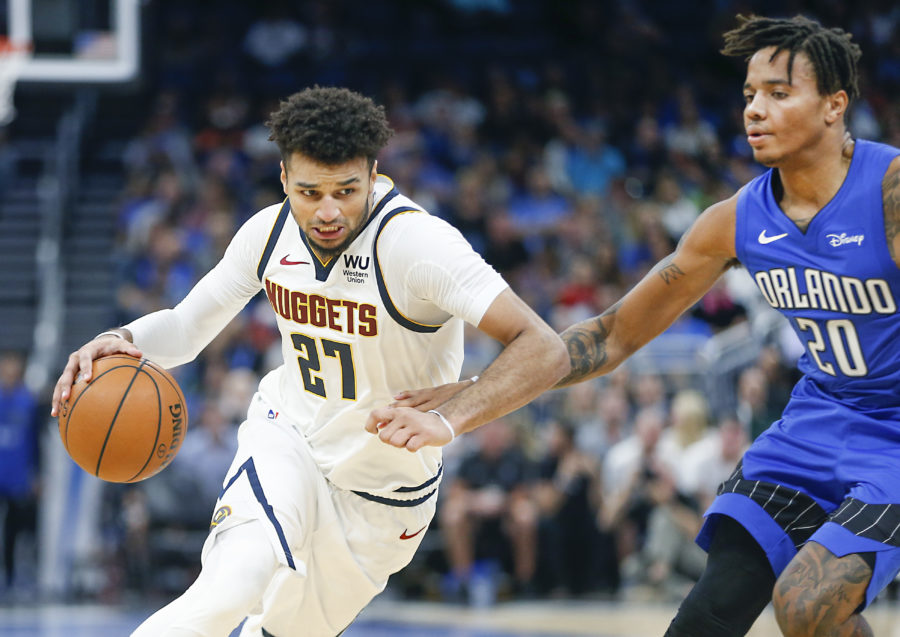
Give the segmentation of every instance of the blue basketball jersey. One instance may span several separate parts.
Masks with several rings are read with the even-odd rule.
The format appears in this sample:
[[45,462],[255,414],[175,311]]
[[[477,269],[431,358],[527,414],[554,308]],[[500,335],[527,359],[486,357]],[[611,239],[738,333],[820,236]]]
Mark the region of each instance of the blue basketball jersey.
[[696,541],[708,550],[720,515],[733,518],[749,531],[765,552],[777,577],[806,542],[817,542],[839,557],[852,553],[874,552],[878,555],[866,593],[866,605],[900,572],[900,449],[900,320],[896,310],[900,292],[900,270],[891,258],[885,236],[882,183],[886,171],[900,149],[858,140],[847,176],[836,195],[815,215],[804,233],[782,212],[772,193],[772,170],[751,181],[739,194],[736,211],[736,252],[770,305],[786,316],[806,349],[798,364],[803,372],[780,419],[755,440],[730,479],[721,485]]
[[740,193],[737,201],[736,248],[738,258],[751,274],[768,303],[787,317],[806,350],[798,364],[805,376],[794,392],[807,390],[862,410],[900,407],[900,315],[896,314],[900,291],[900,271],[890,256],[885,236],[882,181],[890,162],[900,153],[900,149],[872,142],[857,141],[848,174],[835,196],[814,217],[804,233],[784,214],[772,194],[773,169],[750,182]]

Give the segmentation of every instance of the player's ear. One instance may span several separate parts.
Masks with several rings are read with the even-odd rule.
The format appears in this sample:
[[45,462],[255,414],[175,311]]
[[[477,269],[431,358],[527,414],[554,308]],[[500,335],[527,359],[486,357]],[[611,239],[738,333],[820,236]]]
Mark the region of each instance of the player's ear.
[[370,175],[370,182],[372,185],[376,181],[378,172],[377,173],[378,165],[377,160],[373,160],[372,169]]
[[827,96],[826,97],[826,104],[825,119],[826,123],[830,125],[842,120],[849,104],[849,98],[845,90],[840,90]]
[[285,163],[283,159],[280,163],[281,170],[280,177],[284,192],[287,196],[288,192],[287,181],[287,176]]

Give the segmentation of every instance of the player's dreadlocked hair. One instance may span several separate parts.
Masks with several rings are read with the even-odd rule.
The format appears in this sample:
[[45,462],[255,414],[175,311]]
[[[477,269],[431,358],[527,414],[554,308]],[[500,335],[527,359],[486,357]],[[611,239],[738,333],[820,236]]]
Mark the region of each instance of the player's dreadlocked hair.
[[783,19],[738,15],[739,27],[724,33],[725,47],[720,51],[726,56],[738,56],[747,59],[761,49],[774,46],[775,50],[771,57],[770,62],[782,51],[788,51],[788,81],[790,81],[795,56],[799,52],[805,53],[812,65],[816,76],[818,92],[822,95],[832,94],[842,89],[846,91],[851,102],[859,95],[857,80],[857,62],[861,55],[860,47],[851,41],[852,35],[839,28],[827,29],[817,22],[799,15],[789,19]]
[[337,165],[362,157],[367,157],[370,169],[379,153],[393,133],[388,124],[383,107],[375,104],[371,99],[344,88],[315,86],[296,93],[281,102],[279,108],[271,114],[266,124],[271,132],[269,139],[277,144],[285,162],[296,151],[320,164]]

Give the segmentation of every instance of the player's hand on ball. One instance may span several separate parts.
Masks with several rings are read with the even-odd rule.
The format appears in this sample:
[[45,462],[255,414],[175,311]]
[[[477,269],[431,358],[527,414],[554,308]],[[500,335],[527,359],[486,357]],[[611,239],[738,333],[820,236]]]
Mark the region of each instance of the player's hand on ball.
[[450,442],[453,438],[449,430],[436,414],[405,407],[386,407],[373,410],[368,417],[366,424],[366,429],[369,433],[377,434],[380,440],[387,444],[414,452],[425,446],[442,446]]
[[87,382],[91,381],[92,366],[94,359],[113,354],[124,354],[140,358],[144,355],[138,347],[126,339],[110,335],[104,335],[93,339],[74,352],[69,355],[67,363],[55,386],[52,399],[51,416],[56,417],[59,413],[61,403],[69,398],[72,385],[79,374]]
[[467,387],[473,384],[472,378],[457,382],[414,390],[404,390],[394,396],[395,402],[390,405],[393,407],[409,407],[425,412],[436,408]]

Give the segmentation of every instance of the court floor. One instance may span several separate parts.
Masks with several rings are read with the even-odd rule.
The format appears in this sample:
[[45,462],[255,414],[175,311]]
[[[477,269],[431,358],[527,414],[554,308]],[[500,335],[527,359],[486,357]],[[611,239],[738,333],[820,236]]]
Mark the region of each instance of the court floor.
[[[489,609],[472,609],[436,603],[411,603],[376,600],[345,633],[345,637],[569,637],[589,635],[595,637],[654,637],[662,635],[675,609],[674,605],[613,602],[520,602],[499,604]],[[102,606],[47,606],[0,607],[0,637],[126,637],[150,611]],[[866,613],[876,637],[900,637],[900,609],[894,604],[877,604]],[[750,632],[750,637],[774,637],[779,635],[771,610],[767,610]]]

